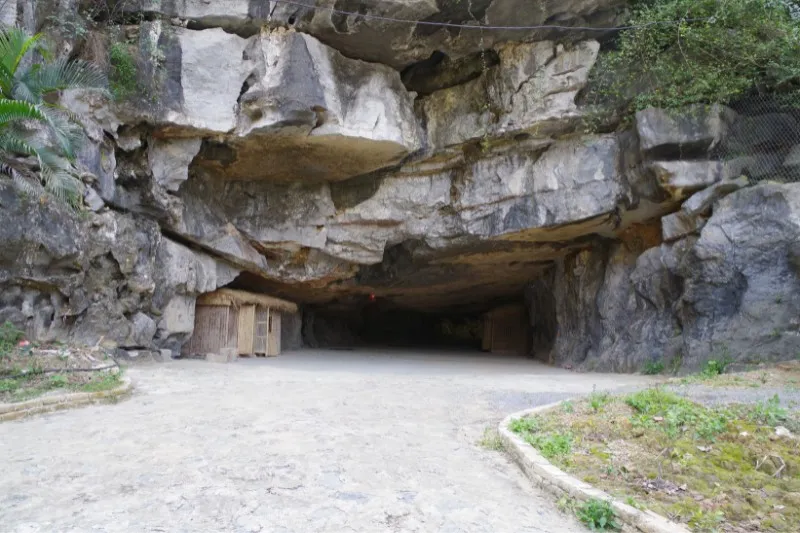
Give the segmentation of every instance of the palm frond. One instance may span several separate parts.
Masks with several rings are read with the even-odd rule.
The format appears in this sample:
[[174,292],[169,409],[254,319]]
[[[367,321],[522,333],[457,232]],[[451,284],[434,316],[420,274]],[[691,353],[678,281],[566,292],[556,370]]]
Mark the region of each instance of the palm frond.
[[42,34],[29,35],[25,30],[15,27],[7,27],[0,30],[0,56],[5,67],[13,74],[15,74],[21,62],[29,51],[38,49],[42,38]]
[[69,115],[64,112],[62,107],[45,105],[40,108],[44,117],[44,121],[49,127],[49,133],[52,140],[62,153],[70,159],[75,158],[75,149],[83,138],[81,126],[70,120]]
[[30,120],[45,121],[45,116],[39,107],[28,102],[16,100],[0,99],[0,128],[10,122],[22,120]]
[[13,96],[13,93],[15,85],[15,77],[13,72],[7,67],[3,61],[0,61],[0,91],[4,97],[8,97]]
[[0,132],[0,159],[3,159],[3,154],[21,154],[29,156],[35,156],[38,158],[39,152],[36,146],[17,135],[10,135],[4,132]]
[[63,58],[48,64],[42,64],[35,68],[30,69],[21,77],[20,82],[28,86],[32,93],[43,95],[55,91],[81,88],[103,90],[106,84],[105,74],[97,67],[87,62],[79,60],[70,60]]
[[34,92],[27,84],[23,83],[15,79],[11,91],[11,96],[16,100],[21,100],[35,104],[41,104],[43,101],[42,95],[33,93]]
[[41,179],[45,189],[49,193],[59,200],[64,201],[74,206],[79,204],[83,196],[84,190],[84,186],[82,182],[77,176],[77,171],[68,161],[61,159],[52,159],[48,160],[45,156],[42,160],[41,173]]

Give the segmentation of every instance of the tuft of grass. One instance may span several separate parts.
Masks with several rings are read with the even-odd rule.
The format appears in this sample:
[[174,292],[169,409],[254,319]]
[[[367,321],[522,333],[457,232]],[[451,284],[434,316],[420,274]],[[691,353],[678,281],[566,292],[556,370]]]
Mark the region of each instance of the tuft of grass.
[[538,450],[546,459],[563,459],[567,457],[572,453],[573,435],[568,432],[557,432],[546,434],[528,434],[524,435],[525,441]]
[[488,450],[495,451],[503,451],[504,447],[503,442],[498,432],[493,427],[487,427],[478,442],[478,445]]
[[601,412],[606,405],[612,401],[610,394],[606,392],[598,392],[595,390],[589,395],[588,400],[590,406],[595,413]]
[[94,377],[88,382],[83,384],[79,387],[79,390],[85,392],[96,392],[110,390],[119,386],[121,382],[122,372],[116,373],[102,373],[102,375]]
[[518,434],[533,433],[538,432],[540,427],[540,422],[538,418],[530,417],[512,420],[508,428],[513,432]]
[[577,518],[593,531],[619,530],[620,526],[617,521],[616,515],[609,501],[592,498],[577,506],[575,510]]
[[646,361],[641,372],[646,375],[655,375],[663,373],[665,366],[664,362],[660,360],[655,361]]
[[567,400],[562,403],[562,408],[563,412],[568,413],[573,413],[574,411],[574,405],[572,401],[571,400]]

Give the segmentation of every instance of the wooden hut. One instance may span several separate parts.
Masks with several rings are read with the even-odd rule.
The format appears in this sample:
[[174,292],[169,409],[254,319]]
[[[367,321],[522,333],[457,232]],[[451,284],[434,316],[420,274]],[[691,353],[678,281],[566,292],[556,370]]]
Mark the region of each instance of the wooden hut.
[[293,303],[265,295],[230,289],[221,289],[213,292],[204,294],[197,298],[195,312],[195,325],[193,335],[182,351],[185,355],[200,354],[219,354],[225,351],[235,350],[239,355],[250,356],[254,355],[277,356],[281,351],[281,313],[297,313],[297,306]]
[[521,305],[511,305],[497,308],[484,315],[483,324],[482,349],[491,353],[524,355],[528,354],[530,343],[530,329],[527,310]]

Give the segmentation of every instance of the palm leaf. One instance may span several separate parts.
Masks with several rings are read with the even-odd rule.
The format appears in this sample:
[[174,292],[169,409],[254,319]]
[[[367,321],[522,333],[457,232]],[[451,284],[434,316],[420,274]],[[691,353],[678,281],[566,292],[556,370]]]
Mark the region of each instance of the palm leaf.
[[0,127],[4,126],[8,123],[21,120],[31,120],[44,121],[46,118],[39,107],[28,102],[20,101],[16,100],[0,99]]
[[24,30],[14,27],[7,27],[0,31],[0,56],[4,65],[12,74],[16,74],[18,68],[21,62],[29,51],[40,47],[39,41],[41,40],[42,34],[29,35]]
[[97,67],[84,61],[76,60],[71,61],[63,58],[52,63],[39,65],[35,68],[30,69],[20,78],[20,83],[28,86],[33,94],[43,95],[56,91],[84,88],[101,90],[105,88],[105,74]]
[[11,135],[4,133],[0,133],[0,159],[2,159],[2,154],[21,154],[38,157],[38,151],[37,147],[16,135]]

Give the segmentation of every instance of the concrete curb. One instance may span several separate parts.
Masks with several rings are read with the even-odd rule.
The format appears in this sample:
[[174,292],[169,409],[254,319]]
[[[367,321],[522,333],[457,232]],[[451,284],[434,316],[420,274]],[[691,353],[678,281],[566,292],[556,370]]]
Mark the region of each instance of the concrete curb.
[[6,403],[0,404],[0,422],[21,419],[33,415],[57,411],[107,401],[114,401],[127,395],[134,389],[130,378],[122,376],[122,384],[117,388],[104,391],[71,393],[43,397],[16,403]]
[[609,501],[620,522],[644,533],[689,533],[688,529],[651,511],[642,511],[613,498],[608,494],[562,471],[547,460],[533,447],[508,429],[511,421],[535,414],[539,414],[560,406],[562,402],[550,404],[514,413],[506,417],[499,425],[498,432],[506,450],[534,485],[558,497],[567,495],[581,501],[585,501],[593,498]]

